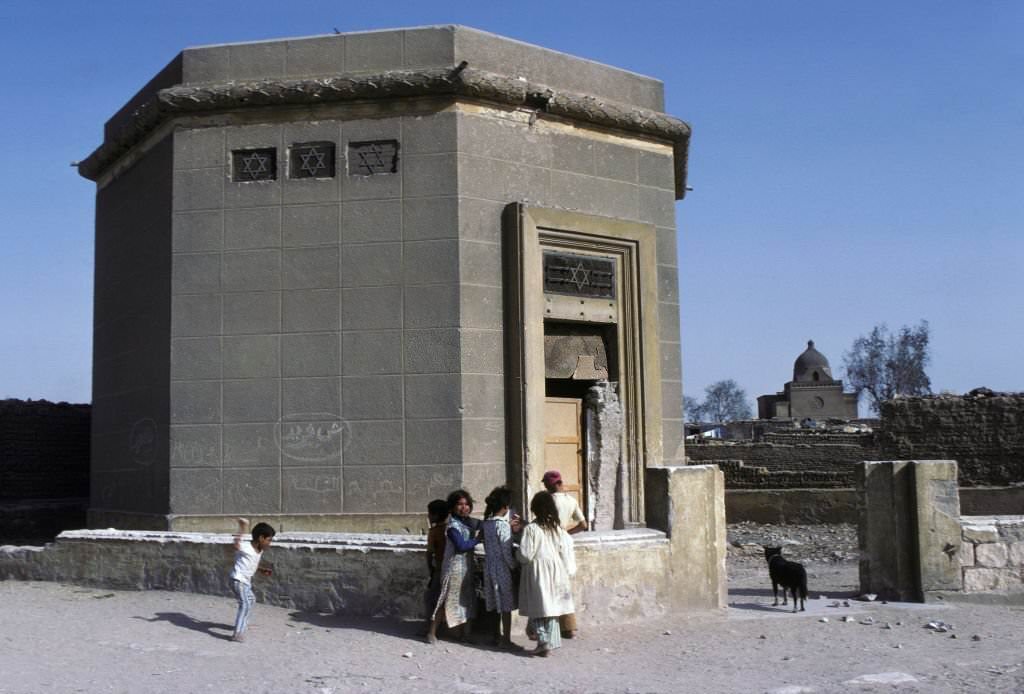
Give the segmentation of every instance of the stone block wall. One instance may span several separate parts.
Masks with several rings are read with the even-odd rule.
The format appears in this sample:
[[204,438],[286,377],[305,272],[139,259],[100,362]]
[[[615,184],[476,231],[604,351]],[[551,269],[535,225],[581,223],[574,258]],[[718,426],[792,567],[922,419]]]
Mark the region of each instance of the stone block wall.
[[[484,457],[464,458],[466,465],[481,466],[475,474],[467,466],[467,479],[495,479],[496,464],[505,454],[498,441],[504,428],[504,381],[501,354],[504,321],[499,308],[502,295],[502,210],[511,202],[526,200],[536,206],[582,211],[589,214],[653,225],[656,229],[658,342],[661,357],[663,457],[648,464],[680,463],[683,437],[679,286],[677,265],[673,160],[669,149],[643,146],[642,142],[536,122],[515,113],[481,108],[458,113],[458,239],[433,241],[439,253],[448,242],[458,258],[458,275],[461,280],[462,397],[467,406],[463,443],[495,440]],[[434,224],[426,238],[447,239],[446,227]]]
[[[426,502],[463,485],[479,496],[507,479],[503,297],[503,209],[523,202],[651,225],[657,265],[645,274],[657,295],[643,310],[658,314],[662,403],[662,463],[683,460],[675,201],[685,188],[681,121],[652,138],[639,124],[636,110],[663,108],[663,87],[657,80],[461,27],[428,27],[186,49],[108,121],[104,144],[83,162],[79,171],[98,182],[92,522],[101,526],[179,528],[190,519],[205,519],[208,531],[240,512],[289,519],[337,517],[341,530],[367,516],[390,516],[405,527],[421,520]],[[551,98],[602,101],[602,119],[589,126],[598,109],[562,107],[560,118],[521,108],[520,90]],[[336,166],[306,170],[313,145]],[[628,128],[613,134],[607,114],[622,111]],[[462,99],[461,83],[487,86]]]
[[879,439],[883,458],[899,459],[918,458],[937,458],[958,460],[960,486],[1002,486],[1024,482],[1024,394],[1006,394],[979,389],[964,396],[937,396],[895,399],[882,404],[882,423]]
[[818,434],[778,433],[766,434],[768,441],[743,443],[700,443],[687,446],[686,454],[692,463],[717,463],[726,473],[726,485],[729,489],[851,487],[854,479],[854,466],[862,461],[879,457],[874,434]]
[[[495,485],[506,483],[502,287],[502,210],[519,198],[654,224],[657,231],[665,459],[677,461],[682,437],[678,286],[675,245],[672,155],[543,128],[497,109],[423,113],[399,118],[180,130],[175,135],[175,171],[184,183],[211,172],[217,177],[218,195],[208,199],[207,189],[175,195],[171,333],[170,510],[174,514],[295,513],[369,513],[420,514],[427,501],[462,485],[481,497]],[[320,140],[340,143],[390,139],[400,141],[402,154],[396,174],[366,177],[341,174],[336,179],[234,183],[223,175],[234,147],[265,145],[283,150],[293,142]]]
[[727,485],[731,489],[795,489],[818,488],[839,488],[852,486],[854,477],[853,467],[834,471],[808,469],[804,470],[771,470],[762,466],[750,466],[743,460],[717,460],[717,465],[724,471]]
[[[375,534],[299,533],[279,535],[262,561],[273,568],[272,577],[256,576],[253,588],[260,602],[306,611],[404,619],[422,619],[425,574],[423,537]],[[47,580],[124,590],[168,590],[225,596],[225,610],[232,610],[230,599],[231,536],[225,534],[94,530],[64,532],[55,543],[44,547],[0,547],[0,580]],[[679,594],[693,595],[699,588],[673,583],[670,542],[663,533],[645,529],[586,534],[576,538],[577,575],[574,584],[578,615],[583,623],[630,622],[658,616],[680,606]]]
[[961,521],[962,540],[960,554],[964,593],[1024,594],[1024,516],[962,516]]
[[90,405],[9,399],[0,401],[0,544],[10,543],[35,542],[52,538],[65,529],[83,527],[89,493],[90,433],[91,409]]
[[[646,498],[653,527],[582,533],[574,537],[578,570],[573,583],[578,615],[584,623],[638,621],[681,610],[722,608],[726,606],[726,533],[722,473],[713,466],[679,466],[648,469]],[[261,601],[302,610],[417,619],[423,616],[422,593],[425,576],[423,535],[312,533],[280,533],[264,558],[273,569],[272,577],[258,577],[253,588]],[[45,547],[0,547],[0,580],[46,580],[130,590],[163,589],[229,596],[228,575],[231,563],[231,535],[223,534],[107,530],[67,531]]]
[[877,443],[873,432],[852,432],[821,430],[812,429],[810,430],[787,430],[766,432],[763,436],[764,442],[780,445],[806,446],[827,445],[851,445],[869,449],[874,449]]
[[[168,345],[171,331],[172,174],[173,138],[164,136],[139,160],[97,192],[93,332],[92,417],[90,491],[92,508],[163,513],[167,511],[168,391],[171,357]],[[199,269],[193,266],[177,268],[178,277]],[[208,313],[195,313],[195,320],[209,319]],[[197,410],[207,403],[197,403]]]
[[833,524],[857,522],[857,498],[855,490],[843,488],[765,489],[729,489],[725,494],[726,518],[729,523],[750,522],[780,525],[795,524]]

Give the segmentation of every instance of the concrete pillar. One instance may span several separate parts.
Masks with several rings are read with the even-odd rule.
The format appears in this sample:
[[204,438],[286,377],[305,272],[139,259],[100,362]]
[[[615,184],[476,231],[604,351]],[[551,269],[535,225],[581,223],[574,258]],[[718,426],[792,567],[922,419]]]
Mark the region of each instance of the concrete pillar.
[[958,553],[961,546],[961,533],[957,462],[949,461],[914,462],[914,475],[916,510],[916,538],[921,589],[925,594],[934,590],[962,590],[962,578]]
[[859,464],[857,471],[861,590],[897,600],[923,600],[927,592],[938,590],[961,590],[958,553],[960,544],[958,485],[956,461],[872,461]]
[[724,493],[724,473],[715,465],[650,468],[646,469],[645,509],[648,526],[665,532],[669,537],[671,549],[671,600],[676,608],[708,608],[725,607],[727,603],[726,568],[725,564],[727,547]]

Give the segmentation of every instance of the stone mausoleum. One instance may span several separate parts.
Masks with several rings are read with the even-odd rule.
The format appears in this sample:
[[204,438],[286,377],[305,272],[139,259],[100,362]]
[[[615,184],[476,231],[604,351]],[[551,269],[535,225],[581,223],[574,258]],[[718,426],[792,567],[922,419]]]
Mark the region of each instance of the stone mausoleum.
[[833,378],[828,359],[816,349],[813,340],[809,340],[805,351],[798,356],[794,363],[792,380],[784,385],[783,391],[770,395],[764,395],[757,398],[759,419],[795,419],[802,420],[808,418],[818,420],[830,418],[852,420],[858,417],[857,405],[858,399],[856,393],[844,393],[842,380]]
[[[253,515],[292,530],[416,532],[425,524],[425,503],[463,485],[480,499],[496,484],[510,483],[524,508],[546,468],[558,467],[599,529],[643,527],[653,507],[665,508],[670,482],[660,478],[659,499],[648,499],[647,471],[683,464],[678,276],[674,203],[684,196],[689,126],[664,113],[663,85],[655,79],[463,27],[442,26],[192,48],[182,51],[105,124],[103,144],[78,166],[97,186],[92,448],[90,524],[164,530],[225,530],[237,514]],[[824,361],[814,384],[834,384]],[[797,373],[793,392],[811,383]]]

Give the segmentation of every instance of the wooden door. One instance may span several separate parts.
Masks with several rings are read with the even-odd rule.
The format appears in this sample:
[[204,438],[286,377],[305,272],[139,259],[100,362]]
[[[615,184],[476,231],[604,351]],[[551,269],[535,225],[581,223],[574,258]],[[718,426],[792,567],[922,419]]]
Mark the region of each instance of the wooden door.
[[582,433],[582,400],[577,398],[547,397],[545,401],[544,470],[557,470],[561,473],[563,481],[563,491],[574,496],[580,505],[581,510],[586,514],[585,479]]

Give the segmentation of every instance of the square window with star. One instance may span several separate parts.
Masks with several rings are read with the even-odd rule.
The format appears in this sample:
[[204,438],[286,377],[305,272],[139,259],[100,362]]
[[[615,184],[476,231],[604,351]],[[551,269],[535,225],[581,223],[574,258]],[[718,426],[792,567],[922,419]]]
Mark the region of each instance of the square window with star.
[[310,142],[306,143],[295,143],[290,148],[289,171],[289,177],[293,179],[321,179],[334,178],[336,169],[336,153],[335,144],[331,142]]
[[276,148],[262,148],[258,149],[232,150],[232,180],[236,182],[245,182],[271,180],[275,180],[277,176],[276,157]]

